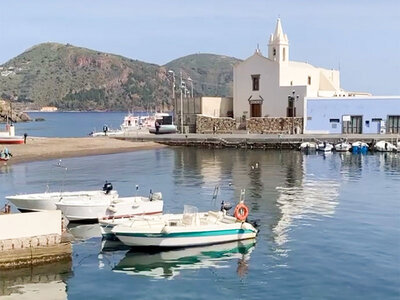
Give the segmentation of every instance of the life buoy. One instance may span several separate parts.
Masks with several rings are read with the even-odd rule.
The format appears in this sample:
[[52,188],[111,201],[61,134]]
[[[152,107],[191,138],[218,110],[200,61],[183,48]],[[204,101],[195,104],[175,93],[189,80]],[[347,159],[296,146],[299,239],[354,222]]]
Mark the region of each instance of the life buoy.
[[249,210],[247,206],[243,203],[239,203],[235,208],[234,215],[237,219],[241,221],[245,221],[246,220],[249,213]]

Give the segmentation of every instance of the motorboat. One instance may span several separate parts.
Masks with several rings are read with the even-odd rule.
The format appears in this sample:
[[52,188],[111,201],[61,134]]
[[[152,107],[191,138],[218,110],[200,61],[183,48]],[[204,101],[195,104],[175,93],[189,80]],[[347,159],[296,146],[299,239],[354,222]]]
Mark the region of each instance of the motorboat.
[[376,143],[374,147],[375,150],[381,152],[394,152],[398,150],[396,146],[389,142],[384,141],[380,141]]
[[348,152],[352,149],[352,145],[349,143],[345,141],[343,141],[339,143],[334,146],[335,151],[340,152]]
[[352,143],[352,150],[350,151],[355,154],[362,153],[364,154],[368,152],[369,145],[365,143],[360,141],[358,141],[356,142]]
[[167,113],[156,113],[154,116],[154,122],[150,122],[149,132],[155,134],[161,134],[176,133],[177,131],[177,127],[173,123],[172,116]]
[[316,151],[317,147],[317,144],[314,142],[305,142],[301,143],[301,144],[299,148],[302,151]]
[[160,214],[163,209],[162,193],[151,193],[149,197],[137,196],[130,197],[102,198],[91,198],[79,199],[75,198],[61,199],[59,202],[55,203],[57,209],[61,210],[64,216],[70,221],[98,222],[99,218],[108,219],[128,218],[137,215],[143,215]]
[[10,196],[6,196],[6,199],[15,205],[19,211],[24,212],[34,211],[51,210],[56,210],[57,208],[56,203],[62,200],[66,200],[71,199],[76,201],[80,201],[91,200],[91,201],[102,200],[110,202],[114,199],[118,199],[118,195],[117,191],[113,190],[111,183],[107,182],[103,187],[103,190],[85,191],[81,191],[65,192],[61,191],[57,192],[50,192],[27,194],[22,194]]
[[236,271],[240,277],[246,274],[248,266],[247,264],[255,245],[255,239],[249,239],[247,240],[212,245],[186,248],[172,249],[165,251],[128,251],[123,259],[113,268],[113,272],[122,273],[129,275],[149,276],[157,279],[172,278],[178,275],[185,270],[195,270],[212,267],[216,268],[226,266],[232,260],[238,260]]
[[327,142],[321,142],[317,144],[317,150],[320,151],[327,153],[325,152],[331,152],[333,149],[334,148],[333,145]]
[[127,222],[117,225],[111,230],[121,242],[128,246],[147,247],[184,247],[205,245],[236,241],[255,238],[258,231],[250,224],[245,221],[248,215],[249,210],[244,203],[244,193],[242,190],[241,199],[235,210],[234,216],[229,216],[224,208],[219,211],[198,212],[196,207],[185,205],[183,214],[166,214],[158,216],[144,217],[136,217]]

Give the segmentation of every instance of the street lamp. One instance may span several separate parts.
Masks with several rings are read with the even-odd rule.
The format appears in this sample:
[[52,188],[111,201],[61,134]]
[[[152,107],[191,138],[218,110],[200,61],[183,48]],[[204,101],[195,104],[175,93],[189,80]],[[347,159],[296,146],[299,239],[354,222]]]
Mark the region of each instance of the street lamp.
[[191,86],[191,98],[193,98],[193,79],[192,81],[191,77],[188,77],[187,81],[188,80],[190,82]]
[[175,72],[173,70],[169,70],[168,73],[171,74],[172,78],[172,95],[174,107],[174,118],[176,119],[177,112],[176,110],[177,108],[175,96]]
[[288,117],[292,117],[292,128],[291,133],[294,134],[294,119],[296,115],[295,100],[299,100],[299,96],[297,94],[295,97],[295,90],[293,90],[292,93],[292,95],[288,95],[288,102],[287,115]]
[[184,83],[182,79],[182,71],[180,71],[180,111],[181,121],[180,119],[181,127],[181,133],[183,133],[183,94],[182,92]]

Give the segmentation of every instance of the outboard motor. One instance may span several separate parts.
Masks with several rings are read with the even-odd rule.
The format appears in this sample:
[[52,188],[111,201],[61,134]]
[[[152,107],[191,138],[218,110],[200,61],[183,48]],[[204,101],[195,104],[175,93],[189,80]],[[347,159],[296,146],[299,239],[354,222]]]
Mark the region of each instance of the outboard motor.
[[221,206],[220,210],[223,211],[223,210],[228,211],[232,208],[232,204],[228,202],[225,203],[224,201],[221,202]]
[[112,189],[113,191],[113,187],[112,184],[106,181],[103,187],[103,192],[104,190],[105,194],[109,194]]

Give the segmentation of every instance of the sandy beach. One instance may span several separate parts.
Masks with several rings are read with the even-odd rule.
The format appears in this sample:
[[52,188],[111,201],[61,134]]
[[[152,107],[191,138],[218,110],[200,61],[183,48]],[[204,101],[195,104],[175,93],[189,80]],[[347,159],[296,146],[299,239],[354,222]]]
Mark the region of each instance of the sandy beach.
[[95,138],[91,137],[73,138],[55,138],[33,137],[27,137],[27,144],[13,145],[0,145],[0,149],[7,147],[13,156],[6,164],[12,164],[24,162],[55,159],[61,158],[85,156],[107,154],[129,152],[137,150],[141,150],[162,148],[166,146],[150,141],[142,142],[138,142],[119,140],[107,137],[101,137]]

